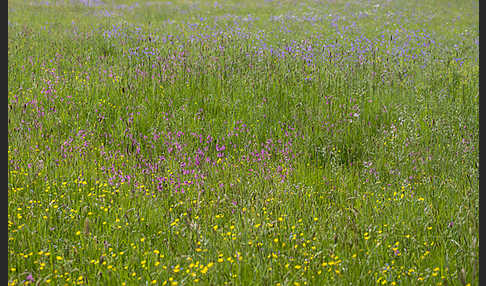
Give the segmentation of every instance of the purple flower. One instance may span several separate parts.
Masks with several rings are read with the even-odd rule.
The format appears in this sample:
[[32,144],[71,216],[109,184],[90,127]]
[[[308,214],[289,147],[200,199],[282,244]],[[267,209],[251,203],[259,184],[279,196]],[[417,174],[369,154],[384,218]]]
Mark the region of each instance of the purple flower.
[[25,279],[25,281],[34,282],[34,278],[33,278],[32,274],[29,274]]

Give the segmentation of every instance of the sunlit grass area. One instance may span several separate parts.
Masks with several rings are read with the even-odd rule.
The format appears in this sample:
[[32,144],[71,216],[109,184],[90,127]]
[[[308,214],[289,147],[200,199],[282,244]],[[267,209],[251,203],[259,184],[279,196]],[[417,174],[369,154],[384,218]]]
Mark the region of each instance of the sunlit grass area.
[[479,9],[477,1],[279,1],[275,0],[215,1],[144,1],[92,0],[38,1],[8,0],[8,285],[413,285],[479,285]]

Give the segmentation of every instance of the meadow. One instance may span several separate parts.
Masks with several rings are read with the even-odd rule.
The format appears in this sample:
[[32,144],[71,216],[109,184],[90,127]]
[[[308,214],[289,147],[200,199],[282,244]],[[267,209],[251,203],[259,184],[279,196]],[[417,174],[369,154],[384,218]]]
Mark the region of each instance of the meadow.
[[8,0],[8,285],[479,285],[479,1],[341,0],[215,0],[145,1],[115,0]]

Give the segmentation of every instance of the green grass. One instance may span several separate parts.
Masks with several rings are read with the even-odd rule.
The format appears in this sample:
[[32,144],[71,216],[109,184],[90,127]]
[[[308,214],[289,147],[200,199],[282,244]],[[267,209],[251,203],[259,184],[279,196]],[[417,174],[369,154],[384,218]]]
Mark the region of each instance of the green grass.
[[86,6],[87,1],[8,1],[8,284],[74,285],[383,285],[479,285],[479,3],[472,1],[230,1],[105,1],[100,5]]

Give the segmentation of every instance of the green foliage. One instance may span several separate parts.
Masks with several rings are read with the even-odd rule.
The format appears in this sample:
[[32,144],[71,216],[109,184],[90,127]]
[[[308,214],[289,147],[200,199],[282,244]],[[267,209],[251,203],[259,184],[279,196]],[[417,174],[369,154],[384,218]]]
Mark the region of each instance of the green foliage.
[[474,1],[238,1],[31,1],[8,0],[8,284],[169,285],[362,285],[478,285],[479,272],[479,50],[478,3]]

